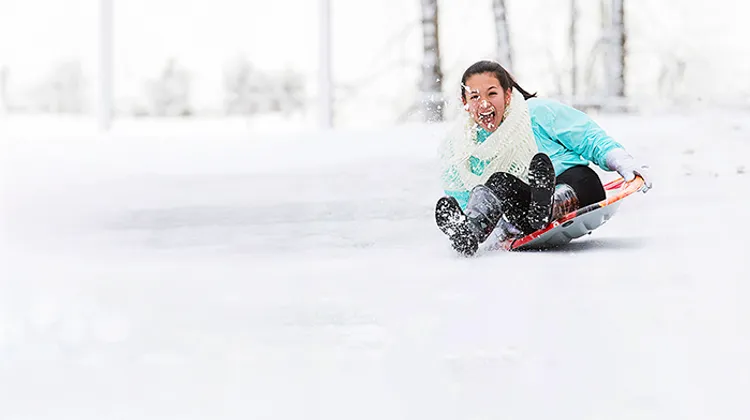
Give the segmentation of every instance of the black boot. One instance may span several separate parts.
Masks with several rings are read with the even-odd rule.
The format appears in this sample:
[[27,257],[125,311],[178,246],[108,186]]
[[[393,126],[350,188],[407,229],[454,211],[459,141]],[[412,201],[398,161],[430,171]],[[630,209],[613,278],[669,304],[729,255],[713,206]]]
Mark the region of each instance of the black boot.
[[495,228],[500,220],[502,213],[502,205],[501,201],[494,193],[491,189],[484,185],[478,185],[472,189],[470,197],[468,201],[465,213],[471,223],[470,226],[479,243],[484,242]]
[[578,198],[573,188],[566,184],[558,184],[555,188],[552,201],[553,201],[552,220],[556,220],[576,210],[580,207]]
[[455,250],[466,255],[473,255],[477,250],[480,243],[484,242],[497,225],[501,217],[501,202],[490,189],[483,185],[479,185],[472,189],[465,213],[462,211],[456,199],[452,197],[443,197],[437,202],[435,214],[437,225],[450,239]]
[[458,202],[454,197],[447,196],[440,198],[436,204],[435,215],[436,222],[441,231],[448,236],[454,249],[458,252],[465,255],[472,255],[478,250],[478,242],[469,225],[469,220],[462,210]]
[[528,209],[528,220],[529,224],[535,231],[543,228],[551,222],[553,202],[552,198],[555,188],[555,174],[553,165],[549,157],[542,153],[538,153],[532,159],[530,163],[528,176],[530,189],[530,203]]

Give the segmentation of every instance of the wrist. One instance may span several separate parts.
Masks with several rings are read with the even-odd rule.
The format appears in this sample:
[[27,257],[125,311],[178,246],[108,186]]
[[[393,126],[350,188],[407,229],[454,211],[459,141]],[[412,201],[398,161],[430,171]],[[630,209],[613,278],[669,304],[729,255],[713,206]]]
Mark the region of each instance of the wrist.
[[633,161],[633,157],[623,148],[615,148],[607,153],[605,157],[605,162],[609,170],[619,171],[629,163]]

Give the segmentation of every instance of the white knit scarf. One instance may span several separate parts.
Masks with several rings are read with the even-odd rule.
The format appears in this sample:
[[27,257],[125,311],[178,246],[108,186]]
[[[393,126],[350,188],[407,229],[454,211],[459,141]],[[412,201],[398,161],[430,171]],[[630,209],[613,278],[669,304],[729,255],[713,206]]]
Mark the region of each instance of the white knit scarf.
[[[528,167],[531,159],[537,152],[537,147],[531,124],[528,106],[522,94],[513,89],[509,106],[505,110],[503,120],[497,129],[482,143],[477,142],[477,132],[479,127],[470,115],[444,139],[440,149],[440,155],[444,174],[443,178],[444,190],[471,190],[475,185],[484,184],[491,175],[500,171],[509,173],[527,181]],[[487,163],[481,175],[472,173],[470,159],[471,155]]]

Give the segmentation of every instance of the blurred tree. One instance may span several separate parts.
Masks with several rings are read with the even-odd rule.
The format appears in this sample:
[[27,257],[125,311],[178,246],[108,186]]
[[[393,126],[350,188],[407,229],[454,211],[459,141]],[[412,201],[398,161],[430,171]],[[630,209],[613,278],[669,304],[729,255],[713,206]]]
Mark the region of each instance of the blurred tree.
[[624,100],[626,91],[625,78],[626,69],[625,65],[627,52],[626,45],[627,36],[626,32],[624,8],[624,0],[600,0],[601,30],[601,35],[596,41],[588,57],[584,72],[583,80],[587,95],[592,99],[588,102],[596,102],[596,107],[603,108],[613,111],[622,111],[627,106]]
[[54,102],[56,107],[55,112],[62,113],[83,113],[85,106],[85,79],[81,61],[76,59],[62,63],[58,67],[52,84],[54,92]]
[[10,111],[11,107],[9,101],[8,87],[10,74],[10,70],[8,66],[2,66],[0,69],[0,112],[6,113]]
[[493,0],[493,9],[494,15],[496,36],[497,58],[499,63],[512,72],[512,52],[510,38],[510,34],[507,16],[506,0]]
[[242,57],[233,60],[225,66],[223,75],[224,95],[224,103],[225,113],[229,115],[235,115],[240,114],[251,115],[259,112],[259,108],[257,103],[254,98],[256,87],[253,81],[253,70],[252,66],[246,58]]
[[[599,11],[600,35],[595,41],[586,59],[585,65],[583,69],[582,86],[583,94],[589,98],[594,98],[598,101],[608,94],[607,80],[610,67],[608,61],[610,54],[609,42],[610,26],[609,22],[610,18],[608,3],[612,0],[599,0]],[[603,105],[599,102],[598,106]]]
[[294,112],[304,109],[305,102],[304,97],[305,86],[303,77],[295,71],[287,70],[275,75],[255,69],[246,58],[242,57],[233,60],[224,67],[224,88],[225,96],[224,103],[225,113],[229,115],[249,115],[272,112]]
[[75,114],[85,112],[85,78],[81,62],[77,59],[71,59],[60,63],[55,66],[46,80],[31,90],[29,97],[29,102],[25,108],[31,111],[54,113]]
[[604,95],[609,98],[625,97],[625,67],[626,45],[626,33],[624,7],[624,0],[601,0],[601,14],[602,30],[603,34],[598,42],[601,42],[604,68]]
[[305,105],[305,86],[303,76],[297,72],[292,70],[287,70],[281,73],[279,83],[280,97],[284,99],[281,102],[281,110],[287,112],[292,112],[304,110]]
[[570,23],[568,35],[569,35],[569,44],[571,59],[570,75],[571,89],[571,95],[574,99],[578,94],[578,82],[577,39],[577,31],[578,15],[577,0],[570,0]]
[[609,69],[609,96],[618,97],[625,97],[625,76],[626,34],[624,6],[624,0],[611,0],[611,14],[612,18],[611,23],[612,29],[611,31]]
[[686,61],[675,53],[671,52],[663,55],[663,60],[660,67],[659,75],[657,81],[659,94],[664,98],[671,98],[676,99],[682,94],[681,89],[683,86],[687,65]]
[[166,116],[188,116],[194,114],[190,104],[190,77],[189,72],[174,59],[170,58],[167,62],[162,70],[160,75],[154,80],[147,82],[146,87],[146,91],[150,106],[150,110],[152,115],[163,117]]
[[422,106],[425,120],[431,122],[443,121],[443,115],[444,101],[442,93],[442,79],[443,77],[440,65],[439,33],[438,12],[438,4],[437,0],[421,0],[422,25],[423,29],[423,51],[422,74],[421,90],[422,98]]

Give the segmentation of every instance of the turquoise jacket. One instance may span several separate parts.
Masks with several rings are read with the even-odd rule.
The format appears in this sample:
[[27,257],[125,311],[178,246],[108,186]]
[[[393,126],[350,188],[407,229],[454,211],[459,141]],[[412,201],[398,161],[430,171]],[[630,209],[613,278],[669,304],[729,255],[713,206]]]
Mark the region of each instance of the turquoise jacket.
[[[591,161],[606,171],[612,171],[606,164],[606,154],[611,150],[622,147],[585,113],[569,106],[553,100],[536,98],[531,98],[526,101],[529,108],[532,129],[536,142],[538,151],[546,154],[550,157],[557,175],[574,166],[588,166]],[[469,197],[469,191],[445,191],[446,194],[455,197],[464,209]],[[470,163],[471,171],[480,176],[487,164],[471,156]],[[479,128],[477,141],[482,142],[489,136],[489,132]]]

